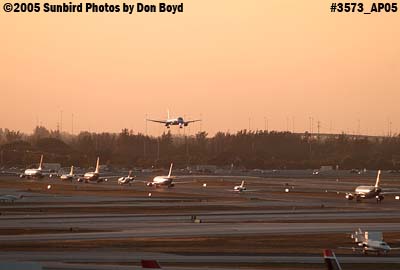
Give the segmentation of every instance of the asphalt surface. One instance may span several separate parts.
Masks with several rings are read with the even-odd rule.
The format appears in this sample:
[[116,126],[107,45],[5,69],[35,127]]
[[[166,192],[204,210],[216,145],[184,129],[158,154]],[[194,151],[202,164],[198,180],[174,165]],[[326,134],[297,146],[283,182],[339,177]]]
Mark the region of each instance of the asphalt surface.
[[[344,200],[344,192],[353,190],[358,185],[374,185],[374,173],[362,176],[335,178],[335,175],[323,176],[310,175],[308,170],[297,173],[290,172],[251,176],[230,175],[177,177],[175,188],[149,188],[142,183],[149,178],[144,176],[131,186],[118,186],[115,180],[97,184],[86,184],[63,182],[56,179],[26,180],[0,176],[0,194],[25,195],[14,203],[0,203],[0,243],[11,243],[19,247],[11,250],[0,249],[0,261],[19,261],[38,262],[48,269],[139,269],[138,262],[142,259],[156,259],[166,263],[186,263],[185,269],[198,269],[197,264],[201,263],[201,268],[228,269],[215,264],[226,263],[232,265],[239,263],[250,270],[253,263],[265,265],[269,263],[320,264],[324,270],[322,257],[318,254],[296,254],[296,236],[318,238],[319,234],[342,233],[345,240],[349,233],[360,227],[365,230],[400,233],[400,201],[388,195],[383,202],[378,204],[373,200],[366,200],[360,203]],[[133,239],[157,239],[203,237],[237,237],[258,235],[291,235],[293,239],[293,251],[289,250],[280,256],[271,255],[259,256],[239,255],[179,255],[172,252],[129,252],[113,249],[104,250],[101,246],[80,250],[53,251],[46,247],[47,243],[75,241]],[[392,254],[388,257],[343,256],[339,259],[344,263],[393,264],[400,264],[400,256]],[[393,177],[386,180],[382,177],[383,188],[400,189],[400,183]],[[245,179],[248,191],[240,193],[233,192],[233,186],[238,184]],[[34,243],[40,245],[40,251],[30,250],[23,243]],[[194,223],[191,216],[196,216],[202,223]],[[72,232],[65,232],[72,228],[85,229]],[[165,269],[184,269],[170,265]],[[21,234],[17,230],[30,229]],[[327,246],[320,246],[321,252]],[[345,269],[352,269],[347,264]]]

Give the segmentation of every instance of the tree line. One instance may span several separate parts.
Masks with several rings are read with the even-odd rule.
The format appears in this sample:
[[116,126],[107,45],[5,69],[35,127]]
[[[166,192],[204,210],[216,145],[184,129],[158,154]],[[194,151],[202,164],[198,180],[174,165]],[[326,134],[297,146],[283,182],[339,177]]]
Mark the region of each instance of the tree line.
[[233,133],[218,132],[210,138],[206,132],[200,132],[193,136],[175,136],[168,131],[157,137],[133,132],[125,128],[119,133],[96,133],[84,131],[76,135],[49,130],[42,126],[37,126],[32,134],[26,134],[16,131],[5,129],[0,129],[0,150],[2,166],[27,166],[37,163],[40,155],[45,154],[45,162],[51,162],[60,163],[64,166],[72,165],[85,167],[94,166],[96,157],[100,156],[102,164],[107,164],[117,167],[133,168],[166,167],[172,162],[181,168],[196,165],[214,165],[222,167],[232,167],[246,169],[303,169],[318,168],[324,165],[338,166],[342,169],[358,168],[379,169],[398,169],[400,165],[400,136],[378,137],[357,136],[342,134],[321,137],[315,134],[268,131],[250,131],[244,130]]

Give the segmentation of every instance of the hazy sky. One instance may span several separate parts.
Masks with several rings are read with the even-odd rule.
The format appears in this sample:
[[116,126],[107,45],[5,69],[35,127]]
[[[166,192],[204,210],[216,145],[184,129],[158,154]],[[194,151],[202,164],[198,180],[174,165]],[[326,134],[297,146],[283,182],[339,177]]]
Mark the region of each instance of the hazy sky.
[[[392,132],[400,132],[400,20],[399,13],[364,15],[356,13],[330,13],[330,0],[253,0],[243,1],[221,0],[185,0],[182,14],[94,14],[80,13],[64,14],[10,14],[0,11],[0,33],[2,37],[0,48],[0,91],[1,95],[0,126],[30,133],[38,122],[54,130],[63,113],[63,130],[71,131],[71,117],[74,113],[74,130],[109,131],[117,132],[126,127],[137,132],[145,132],[145,117],[164,118],[168,107],[174,117],[180,115],[191,119],[202,117],[202,124],[194,124],[187,132],[194,133],[201,129],[213,134],[218,130],[232,132],[249,127],[249,118],[251,129],[264,129],[267,117],[269,130],[293,130],[299,133],[309,129],[312,116],[316,132],[319,119],[321,132],[357,132],[359,125],[361,133],[381,135],[388,132],[389,122],[392,122]],[[161,125],[148,122],[148,133],[157,134],[166,129]],[[122,5],[122,1],[107,1]],[[364,0],[366,6],[371,2]]]

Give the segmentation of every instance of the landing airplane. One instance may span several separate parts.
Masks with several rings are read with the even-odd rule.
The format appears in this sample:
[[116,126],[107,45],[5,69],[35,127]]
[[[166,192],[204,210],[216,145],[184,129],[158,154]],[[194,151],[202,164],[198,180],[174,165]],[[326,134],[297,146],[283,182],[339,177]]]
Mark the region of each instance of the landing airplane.
[[71,166],[71,169],[69,174],[64,174],[60,176],[60,179],[64,181],[71,181],[75,178],[74,171],[74,166]]
[[107,182],[108,180],[107,178],[101,177],[100,176],[99,168],[100,164],[99,163],[99,156],[97,159],[96,167],[94,172],[89,172],[85,173],[83,177],[79,177],[77,180],[78,182],[93,183]]
[[173,165],[173,163],[171,163],[169,172],[168,176],[158,176],[154,177],[152,182],[147,182],[146,185],[150,187],[154,187],[153,186],[157,188],[157,187],[162,186],[173,187],[174,185],[173,181],[173,177],[171,176]]
[[37,169],[31,168],[33,169],[26,169],[23,174],[20,174],[20,178],[37,178],[39,179],[44,177],[44,175],[42,169],[43,159],[43,155],[41,155],[39,166]]
[[361,202],[362,199],[365,199],[376,198],[378,204],[380,202],[384,199],[384,194],[395,194],[400,193],[400,191],[394,192],[383,192],[381,187],[379,187],[380,178],[381,170],[379,170],[377,176],[375,186],[357,186],[354,192],[355,193],[349,192],[346,193],[345,198],[349,200],[353,200],[355,198],[357,202]]
[[126,184],[131,185],[132,181],[133,183],[135,179],[135,176],[132,176],[132,171],[129,171],[129,172],[128,176],[118,178],[118,184],[121,185],[122,185]]
[[325,264],[326,264],[328,270],[342,270],[342,269],[336,257],[334,252],[333,251],[329,249],[325,249],[323,252]]
[[244,185],[245,181],[244,180],[240,183],[242,184],[238,186],[234,186],[233,190],[237,192],[241,192],[246,190],[246,187]]
[[200,119],[196,120],[192,120],[186,121],[182,118],[184,117],[170,118],[169,110],[168,113],[168,115],[166,120],[161,120],[145,119],[148,121],[165,124],[164,125],[168,128],[170,128],[171,125],[177,125],[181,128],[188,126],[191,123],[201,121]]
[[12,202],[12,203],[16,200],[22,199],[23,197],[23,195],[16,196],[14,195],[1,195],[0,198],[0,202]]

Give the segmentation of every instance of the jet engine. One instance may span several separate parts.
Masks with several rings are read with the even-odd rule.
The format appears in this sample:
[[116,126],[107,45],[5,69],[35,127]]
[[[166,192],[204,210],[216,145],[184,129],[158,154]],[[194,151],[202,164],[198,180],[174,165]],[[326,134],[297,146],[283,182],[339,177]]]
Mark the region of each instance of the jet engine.
[[351,193],[346,193],[345,198],[349,200],[353,200],[354,199],[354,195]]

